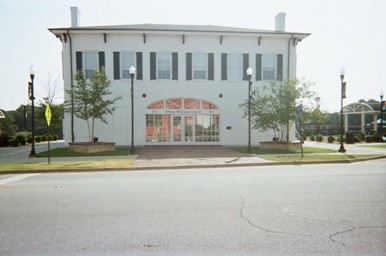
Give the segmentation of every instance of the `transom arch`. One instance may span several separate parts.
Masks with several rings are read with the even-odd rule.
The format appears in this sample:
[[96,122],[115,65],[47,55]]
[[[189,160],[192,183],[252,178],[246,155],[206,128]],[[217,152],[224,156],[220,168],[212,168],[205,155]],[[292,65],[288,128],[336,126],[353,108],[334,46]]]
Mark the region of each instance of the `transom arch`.
[[147,107],[147,109],[172,110],[178,110],[176,109],[184,110],[199,109],[208,110],[212,109],[213,110],[217,110],[218,106],[215,104],[209,101],[203,99],[191,98],[166,98],[168,99],[163,99],[150,103]]

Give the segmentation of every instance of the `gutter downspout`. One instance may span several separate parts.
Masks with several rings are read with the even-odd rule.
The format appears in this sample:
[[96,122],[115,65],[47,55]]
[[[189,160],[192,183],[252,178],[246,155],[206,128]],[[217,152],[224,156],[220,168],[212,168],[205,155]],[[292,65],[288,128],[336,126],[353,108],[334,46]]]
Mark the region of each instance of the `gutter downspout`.
[[74,110],[73,91],[73,67],[72,48],[72,39],[68,29],[67,30],[67,34],[69,38],[70,50],[70,73],[71,79],[70,77],[71,91],[71,140],[73,144],[75,140],[74,131]]
[[[291,37],[288,42],[288,54],[287,58],[288,56],[287,60],[288,58],[287,67],[287,79],[291,78],[290,77],[290,43],[293,38],[294,38],[294,34],[292,34]],[[71,43],[71,40],[70,41]]]

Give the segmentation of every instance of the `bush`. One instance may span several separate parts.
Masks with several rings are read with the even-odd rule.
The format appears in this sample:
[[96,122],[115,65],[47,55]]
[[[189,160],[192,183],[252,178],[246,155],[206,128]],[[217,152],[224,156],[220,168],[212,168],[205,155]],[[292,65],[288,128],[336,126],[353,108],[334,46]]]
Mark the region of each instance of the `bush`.
[[26,143],[26,137],[24,133],[17,133],[15,139],[19,141],[18,142],[22,145],[25,145]]
[[41,137],[41,141],[45,142],[46,140],[47,142],[47,136],[46,135],[42,135]]
[[35,141],[39,143],[41,141],[41,137],[40,136],[36,136],[35,139]]
[[315,141],[315,137],[313,135],[310,137],[311,141]]
[[27,142],[30,144],[33,142],[32,135],[28,135],[27,138]]
[[52,135],[47,135],[47,141],[52,141]]
[[364,141],[366,136],[365,135],[364,133],[360,132],[358,134],[357,132],[354,136],[354,140],[359,140],[354,142],[359,142]]
[[372,142],[383,142],[382,136],[378,135],[379,134],[375,134],[373,135],[372,136]]
[[323,135],[319,134],[318,134],[316,138],[316,139],[318,142],[322,142],[323,140]]
[[[342,137],[340,134],[339,134],[337,138],[337,140],[340,144]],[[345,140],[345,136],[343,136],[343,140],[344,142]]]
[[367,144],[368,143],[371,143],[372,141],[372,136],[366,136],[365,140]]
[[335,137],[330,135],[328,138],[328,143],[333,143],[335,141]]
[[14,136],[13,136],[9,138],[8,142],[11,146],[16,147],[19,145],[19,140]]

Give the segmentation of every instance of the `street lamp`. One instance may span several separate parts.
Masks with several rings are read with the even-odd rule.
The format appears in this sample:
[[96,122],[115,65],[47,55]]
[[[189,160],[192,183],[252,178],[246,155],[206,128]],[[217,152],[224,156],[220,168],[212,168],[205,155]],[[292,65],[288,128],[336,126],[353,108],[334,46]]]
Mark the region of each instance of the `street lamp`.
[[129,71],[131,79],[131,144],[130,153],[134,154],[133,153],[135,152],[134,145],[134,99],[133,95],[134,91],[134,78],[136,71],[136,69],[134,65],[131,65],[129,69]]
[[251,144],[251,91],[252,79],[253,69],[250,67],[246,70],[248,81],[248,153],[252,153]]
[[345,72],[344,68],[342,67],[340,71],[341,85],[341,121],[340,126],[341,124],[341,130],[340,135],[341,133],[340,140],[340,147],[338,151],[339,152],[343,153],[346,152],[346,149],[344,148],[343,141],[344,128],[343,123],[343,98],[347,97],[345,96],[346,82],[342,81],[344,80]]
[[383,90],[381,90],[380,95],[380,127],[379,131],[380,131],[381,140],[383,143],[383,109],[385,102],[383,100],[384,93]]
[[31,100],[32,104],[31,124],[32,136],[32,141],[31,150],[29,156],[30,157],[34,157],[36,156],[35,145],[35,138],[34,119],[34,79],[35,73],[32,67],[31,65],[30,70],[29,70],[31,82],[28,82],[29,98]]

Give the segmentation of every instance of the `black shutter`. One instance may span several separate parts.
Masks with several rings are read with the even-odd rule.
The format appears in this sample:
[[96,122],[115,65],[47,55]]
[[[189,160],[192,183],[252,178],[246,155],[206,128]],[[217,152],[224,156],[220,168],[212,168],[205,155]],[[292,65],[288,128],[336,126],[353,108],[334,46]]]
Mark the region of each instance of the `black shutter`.
[[214,53],[208,53],[208,80],[212,80],[213,82],[214,78]]
[[262,54],[256,54],[256,81],[258,81],[262,80]]
[[100,67],[98,68],[105,67],[105,52],[98,52],[99,66]]
[[142,62],[143,64],[142,59],[142,52],[136,52],[136,79],[138,80],[142,80],[143,78],[143,67]]
[[227,80],[227,55],[226,53],[222,53],[221,56],[221,80]]
[[157,79],[156,72],[156,53],[154,52],[150,52],[150,78],[151,80],[155,80]]
[[83,66],[82,68],[82,59],[83,55],[82,52],[78,51],[76,53],[76,70],[78,71],[82,70]]
[[248,80],[247,74],[246,73],[247,68],[248,70],[249,64],[249,54],[243,54],[243,80]]
[[186,53],[186,80],[192,80],[192,53]]
[[283,79],[283,54],[278,54],[277,57],[277,80],[278,80],[282,81]]
[[113,60],[114,76],[114,80],[119,80],[120,78],[120,52],[113,52]]
[[177,52],[173,52],[172,55],[172,80],[178,80],[178,54]]

